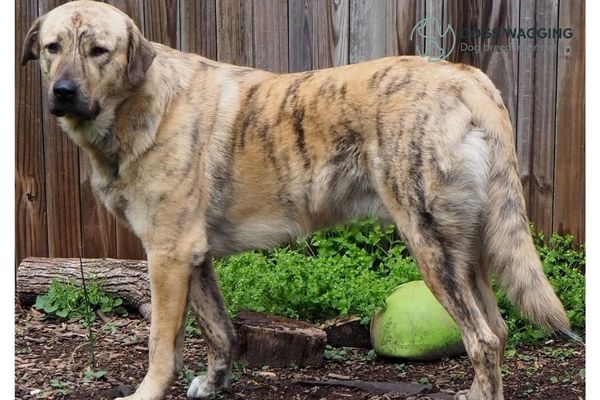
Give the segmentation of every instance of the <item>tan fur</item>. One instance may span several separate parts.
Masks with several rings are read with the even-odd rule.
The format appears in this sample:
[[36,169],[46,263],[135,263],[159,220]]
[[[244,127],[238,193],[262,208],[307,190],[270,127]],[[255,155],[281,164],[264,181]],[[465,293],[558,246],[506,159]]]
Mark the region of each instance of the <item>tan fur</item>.
[[[282,244],[321,227],[370,214],[396,222],[429,287],[459,325],[476,374],[471,389],[457,398],[502,400],[500,364],[507,333],[489,283],[489,273],[496,273],[512,298],[531,319],[548,328],[568,332],[568,322],[563,309],[544,276],[528,230],[509,117],[497,90],[485,75],[475,68],[443,62],[431,63],[416,57],[391,57],[327,70],[281,75],[219,63],[146,41],[127,16],[106,4],[83,1],[65,4],[37,20],[25,40],[23,62],[39,57],[51,104],[56,80],[70,77],[80,86],[76,108],[59,119],[65,131],[90,157],[93,167],[93,188],[103,203],[141,238],[149,257],[152,300],[149,372],[131,399],[161,399],[180,363],[185,308],[189,304],[206,336],[209,352],[208,376],[194,379],[187,396],[207,397],[228,383],[235,337],[212,270],[210,257]],[[90,55],[90,49],[101,44],[110,51],[100,56]],[[53,55],[46,45],[58,41],[61,50]]]

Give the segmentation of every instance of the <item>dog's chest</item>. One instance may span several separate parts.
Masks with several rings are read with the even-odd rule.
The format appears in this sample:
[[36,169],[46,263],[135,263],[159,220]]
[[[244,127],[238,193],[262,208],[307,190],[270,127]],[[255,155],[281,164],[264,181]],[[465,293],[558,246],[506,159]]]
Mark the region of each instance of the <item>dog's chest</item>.
[[91,179],[91,185],[94,192],[108,210],[125,224],[129,225],[126,216],[126,212],[130,205],[130,202],[126,192],[118,178],[111,179],[97,172],[93,172]]

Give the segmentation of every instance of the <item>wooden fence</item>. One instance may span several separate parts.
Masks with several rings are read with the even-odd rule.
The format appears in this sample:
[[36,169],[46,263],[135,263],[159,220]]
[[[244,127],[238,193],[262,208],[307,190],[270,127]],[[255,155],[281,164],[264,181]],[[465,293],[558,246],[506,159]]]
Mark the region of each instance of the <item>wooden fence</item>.
[[[474,65],[486,72],[500,89],[512,117],[516,138],[520,169],[530,219],[545,232],[571,232],[578,241],[584,241],[584,0],[516,0],[504,1],[468,0],[109,0],[134,19],[149,39],[187,51],[195,52],[216,60],[281,72],[289,72],[329,67],[391,55],[415,54],[417,44],[423,49],[423,39],[410,39],[412,29],[423,17],[436,17],[445,27],[448,23],[455,31],[456,45],[448,60]],[[55,119],[47,113],[37,62],[24,67],[16,62],[16,263],[26,256],[145,258],[140,242],[108,214],[93,196],[89,180],[90,166],[85,157],[57,127]],[[16,60],[20,55],[23,38],[33,19],[64,2],[59,0],[16,0]],[[547,37],[493,38],[478,37],[473,32],[505,28],[570,29],[572,34],[560,39]],[[435,40],[450,49],[451,40],[449,35]],[[484,48],[492,43],[504,48]]]

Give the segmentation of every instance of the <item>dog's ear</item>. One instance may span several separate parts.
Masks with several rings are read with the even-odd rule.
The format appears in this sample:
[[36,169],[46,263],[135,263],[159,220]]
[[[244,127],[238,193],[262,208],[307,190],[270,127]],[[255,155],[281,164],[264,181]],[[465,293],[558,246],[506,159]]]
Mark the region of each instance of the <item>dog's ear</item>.
[[24,65],[30,60],[38,59],[40,50],[39,37],[39,32],[44,16],[37,18],[29,30],[25,37],[22,51],[21,60],[22,65]]
[[128,56],[128,66],[127,73],[129,81],[132,85],[137,86],[143,82],[146,72],[151,65],[156,55],[156,53],[150,41],[143,37],[139,30],[133,23],[128,26],[129,39]]

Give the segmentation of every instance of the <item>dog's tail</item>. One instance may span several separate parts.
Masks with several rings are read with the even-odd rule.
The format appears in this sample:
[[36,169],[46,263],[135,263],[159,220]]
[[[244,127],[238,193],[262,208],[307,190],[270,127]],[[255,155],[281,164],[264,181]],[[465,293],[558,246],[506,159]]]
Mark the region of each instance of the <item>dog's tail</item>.
[[[489,151],[489,169],[487,193],[488,201],[483,213],[483,253],[485,262],[490,266],[513,304],[534,323],[550,331],[576,338],[570,329],[570,324],[564,308],[544,274],[542,265],[531,236],[518,169],[511,123],[508,113],[497,90],[483,73],[471,88],[479,94],[471,97],[467,94],[464,98],[473,115],[475,124],[483,128],[486,133]],[[490,101],[481,101],[482,91]]]

